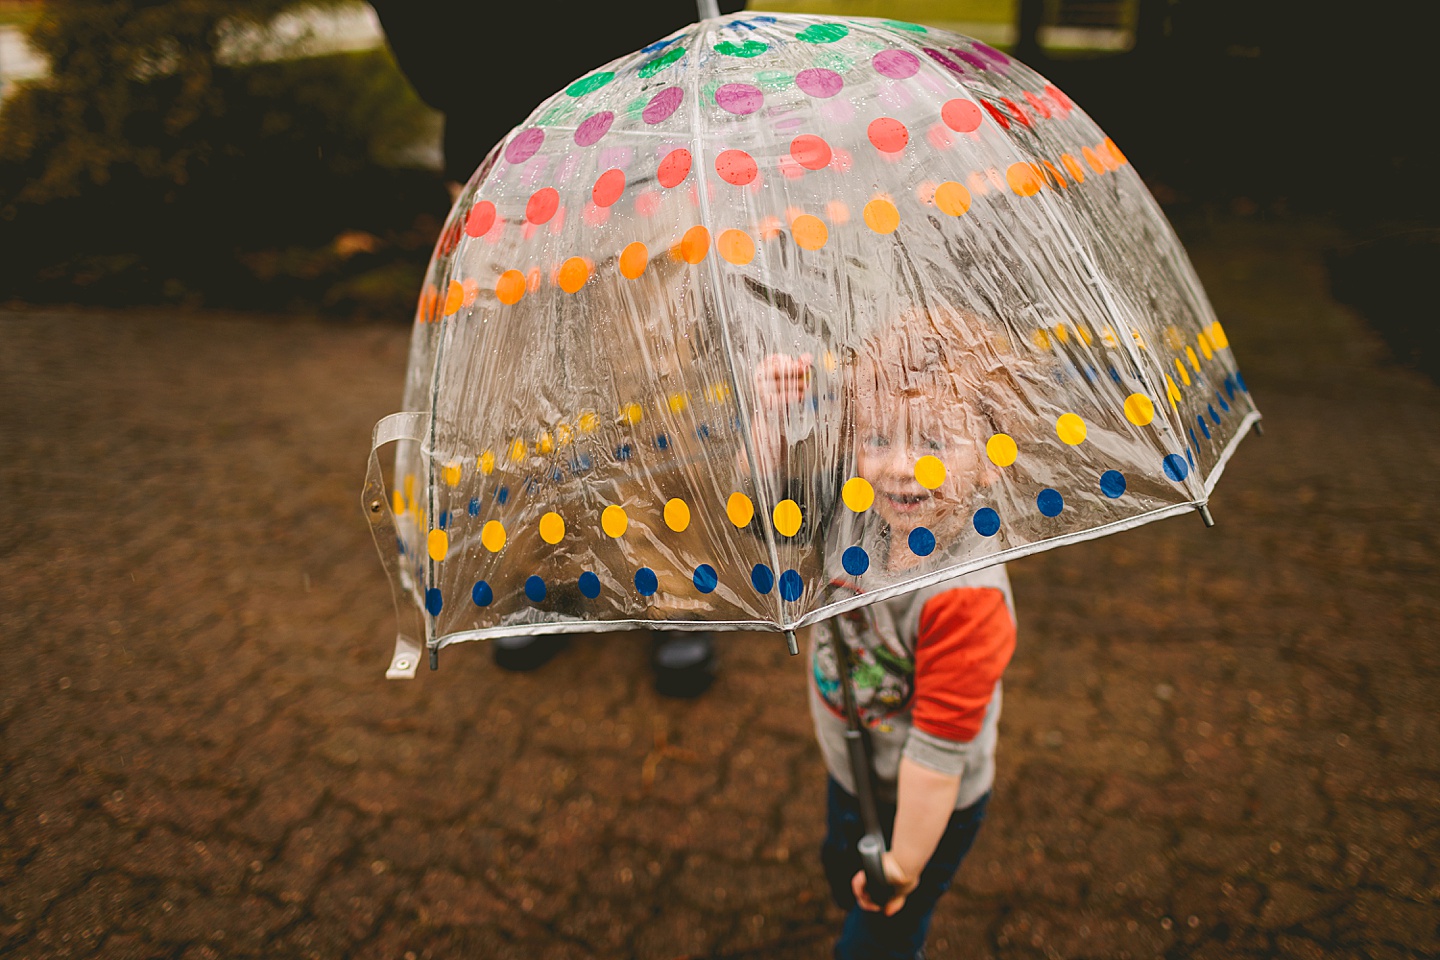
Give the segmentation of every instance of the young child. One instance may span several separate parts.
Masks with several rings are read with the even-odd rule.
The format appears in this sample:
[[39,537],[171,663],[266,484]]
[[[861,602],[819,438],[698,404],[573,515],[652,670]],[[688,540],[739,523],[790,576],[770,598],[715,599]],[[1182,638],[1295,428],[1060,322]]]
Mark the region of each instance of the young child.
[[[811,713],[829,774],[827,831],[821,857],[836,903],[848,912],[834,954],[840,960],[919,957],[933,911],[977,834],[990,795],[1001,697],[1000,678],[1015,648],[1015,623],[1010,586],[1003,566],[995,566],[825,620],[815,628],[811,644]],[[848,412],[840,432],[853,444],[855,472],[874,488],[870,540],[879,543],[874,560],[889,579],[923,562],[907,545],[910,531],[923,526],[948,543],[959,533],[971,495],[994,476],[984,454],[985,439],[997,431],[995,416],[1019,403],[1020,387],[1002,369],[993,344],[976,321],[951,310],[934,307],[906,314],[882,334],[866,340],[850,362]],[[883,862],[895,894],[880,905],[869,898],[856,844],[865,831],[844,741],[846,725],[835,643],[846,644],[859,713],[868,731],[880,816],[889,847]],[[774,411],[809,397],[810,358],[772,355],[755,372],[761,410]],[[947,466],[945,482],[931,491],[916,480],[916,460],[936,456]],[[788,438],[776,435],[774,415],[761,459],[773,457]],[[853,579],[834,583],[837,593],[861,593]]]

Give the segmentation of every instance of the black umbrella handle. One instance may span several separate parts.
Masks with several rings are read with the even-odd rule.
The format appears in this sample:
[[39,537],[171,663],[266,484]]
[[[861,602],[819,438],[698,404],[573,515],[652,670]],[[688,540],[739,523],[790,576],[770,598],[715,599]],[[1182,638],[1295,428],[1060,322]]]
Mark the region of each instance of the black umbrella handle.
[[884,871],[883,855],[886,851],[883,836],[877,832],[865,834],[859,841],[857,845],[866,879],[866,888],[869,899],[883,910],[885,906],[894,896],[894,891]]
[[887,850],[878,815],[872,786],[868,751],[863,732],[852,727],[845,732],[845,739],[865,833],[858,842],[857,847],[866,877],[867,891],[872,902],[883,908],[894,894],[883,867],[883,855]]

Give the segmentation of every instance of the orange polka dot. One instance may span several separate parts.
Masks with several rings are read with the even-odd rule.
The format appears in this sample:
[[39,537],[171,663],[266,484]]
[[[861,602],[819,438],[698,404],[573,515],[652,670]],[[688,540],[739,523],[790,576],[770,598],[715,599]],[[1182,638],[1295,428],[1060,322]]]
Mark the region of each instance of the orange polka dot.
[[760,221],[757,228],[758,234],[762,240],[774,239],[780,235],[783,231],[782,224],[779,218],[774,216],[767,216]]
[[462,282],[462,286],[464,294],[462,306],[467,307],[472,306],[475,302],[478,296],[479,290],[479,283],[473,278],[467,278]]
[[1103,142],[1102,146],[1118,165],[1123,165],[1127,163],[1127,159],[1112,139],[1106,138]]
[[960,183],[953,181],[949,181],[936,188],[934,196],[935,205],[944,213],[951,216],[958,216],[964,214],[969,208],[972,202],[971,193]]
[[631,243],[624,248],[619,259],[619,267],[623,276],[628,279],[635,279],[641,276],[644,272],[648,263],[649,256],[647,247],[642,243],[637,241]]
[[708,252],[710,241],[709,231],[703,226],[697,225],[687,230],[680,243],[680,256],[686,263],[697,264],[703,261]]
[[863,213],[866,225],[872,230],[881,234],[891,234],[898,228],[900,220],[899,213],[894,204],[887,199],[876,199],[869,202],[865,207]]
[[1106,172],[1107,168],[1096,154],[1090,147],[1087,146],[1082,148],[1082,155],[1093,171],[1098,174],[1102,174]]
[[452,280],[448,286],[443,311],[444,316],[451,316],[460,310],[464,299],[464,288],[460,282]]
[[1043,165],[1044,169],[1049,176],[1048,178],[1054,185],[1063,189],[1068,188],[1068,184],[1063,176],[1060,172],[1053,164],[1048,161],[1043,161]]
[[831,200],[826,205],[826,213],[831,223],[840,224],[848,222],[850,218],[850,214],[848,206],[842,201],[838,200]]
[[990,188],[984,175],[981,172],[977,171],[970,174],[966,182],[971,193],[976,196],[984,196],[988,194]]
[[817,217],[811,215],[803,214],[794,218],[791,227],[792,235],[797,245],[808,250],[817,250],[823,247],[828,239],[828,230],[824,222]]
[[507,305],[517,303],[523,296],[526,291],[526,278],[517,270],[512,269],[506,271],[498,278],[495,289],[496,295],[501,302]]
[[1078,160],[1072,155],[1067,153],[1062,155],[1061,162],[1066,170],[1077,183],[1083,183],[1085,179],[1084,169]]
[[589,279],[591,272],[590,266],[583,257],[571,257],[564,262],[558,272],[557,280],[558,284],[565,292],[573,294],[579,291]]
[[1034,167],[1028,163],[1018,162],[1013,164],[1007,169],[1006,178],[1012,190],[1020,196],[1032,196],[1039,192],[1042,186],[1042,182]]
[[746,232],[736,229],[727,229],[720,233],[716,241],[716,247],[723,259],[730,263],[737,265],[746,265],[753,260],[755,252],[755,245],[753,240]]

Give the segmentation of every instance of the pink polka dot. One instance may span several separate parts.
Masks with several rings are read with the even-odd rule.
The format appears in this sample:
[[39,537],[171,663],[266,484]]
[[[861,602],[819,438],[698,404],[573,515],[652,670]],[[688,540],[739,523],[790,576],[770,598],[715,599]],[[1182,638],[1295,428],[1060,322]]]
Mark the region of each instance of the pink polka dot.
[[903,151],[908,142],[909,136],[907,128],[898,120],[887,117],[882,117],[870,123],[867,129],[868,138],[878,151],[888,154],[894,154]]
[[790,155],[799,165],[809,170],[821,170],[829,164],[833,155],[830,146],[823,138],[813,135],[800,135],[793,140],[790,149]]
[[978,128],[982,119],[980,108],[972,101],[961,99],[953,99],[944,104],[941,113],[942,120],[949,128],[958,132],[966,133],[971,132]]
[[657,191],[644,191],[635,198],[635,208],[638,213],[647,217],[653,215],[659,208],[662,198]]
[[663,89],[654,95],[642,112],[642,118],[648,125],[654,125],[662,122],[670,117],[680,105],[683,99],[683,89],[677,86],[673,86]]
[[506,147],[505,158],[510,164],[520,164],[531,158],[539,149],[544,139],[544,132],[539,128],[529,128],[517,134]]
[[927,138],[934,149],[947,149],[953,145],[954,141],[953,135],[949,128],[943,123],[932,124],[927,133]]
[[872,59],[872,65],[877,72],[883,75],[897,80],[906,79],[915,75],[919,70],[920,61],[916,55],[908,51],[893,49],[877,52]]
[[836,95],[844,86],[843,78],[836,72],[822,68],[810,68],[799,72],[795,77],[796,86],[807,95],[820,99],[827,99]]
[[1026,91],[1024,94],[1025,99],[1040,116],[1047,119],[1051,117],[1051,112],[1049,108],[1043,100],[1032,92]]
[[716,157],[715,166],[718,174],[725,182],[738,186],[743,186],[752,182],[759,171],[755,160],[747,152],[732,149],[723,151]]
[[624,172],[617,168],[605,171],[596,181],[592,190],[592,199],[595,205],[602,208],[607,208],[616,202],[623,193],[626,185],[626,180]]
[[788,179],[797,179],[803,177],[806,172],[805,168],[795,161],[793,157],[787,154],[779,159],[778,163],[781,172],[784,177]]
[[484,236],[493,226],[496,219],[496,209],[491,202],[482,200],[473,206],[466,218],[464,226],[465,233],[472,238]]
[[1008,98],[1002,98],[1002,101],[1011,114],[1027,127],[1031,126],[1032,122],[1027,113],[1013,101]]
[[610,111],[600,111],[586,118],[577,128],[574,134],[574,139],[577,145],[584,147],[590,146],[599,141],[609,130],[614,120],[614,113]]
[[657,178],[661,185],[667,188],[673,188],[682,182],[687,177],[691,167],[692,159],[690,152],[683,148],[677,148],[666,155],[659,165],[657,172]]
[[555,214],[559,205],[559,194],[553,187],[545,187],[533,193],[527,204],[526,211],[526,220],[533,224],[543,224],[549,221]]
[[757,87],[747,84],[729,83],[721,86],[715,92],[715,102],[723,109],[735,115],[747,115],[758,111],[764,103],[763,92]]
[[587,225],[598,228],[608,221],[611,212],[608,206],[599,206],[593,203],[585,204],[582,216]]
[[850,153],[842,149],[836,149],[833,153],[833,157],[830,163],[830,167],[840,173],[847,173],[853,165],[853,159]]

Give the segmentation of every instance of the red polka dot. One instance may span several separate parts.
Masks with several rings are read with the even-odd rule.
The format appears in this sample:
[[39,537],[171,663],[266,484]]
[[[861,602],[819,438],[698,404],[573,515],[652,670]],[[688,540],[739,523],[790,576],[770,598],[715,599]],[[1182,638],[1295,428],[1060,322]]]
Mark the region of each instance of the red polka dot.
[[474,205],[466,218],[464,225],[465,233],[472,238],[484,236],[494,225],[496,218],[496,209],[491,202],[482,200]]
[[626,185],[626,179],[623,171],[617,168],[612,168],[601,175],[596,181],[592,190],[592,200],[597,207],[608,207],[615,203],[621,197]]
[[1058,107],[1061,115],[1068,113],[1074,106],[1073,102],[1058,88],[1053,85],[1047,85],[1044,89],[1044,94],[1048,96]]
[[967,133],[972,132],[978,128],[982,120],[982,114],[979,107],[972,101],[963,99],[952,99],[943,106],[941,114],[943,121],[949,128],[958,132]]
[[1042,99],[1031,92],[1026,91],[1024,95],[1025,99],[1040,116],[1047,119],[1051,118],[1051,112],[1049,108]]
[[759,171],[755,160],[745,151],[731,149],[723,151],[716,157],[715,168],[721,179],[733,185],[743,186],[752,182]]
[[690,171],[692,160],[690,152],[683,148],[677,148],[666,155],[659,165],[657,172],[657,178],[661,185],[667,188],[672,188],[684,181]]
[[828,143],[821,137],[812,135],[800,135],[793,140],[790,149],[790,156],[801,166],[810,170],[820,170],[829,164],[832,158],[832,151]]
[[1002,128],[1008,130],[1010,126],[1009,118],[999,109],[994,105],[988,101],[982,101],[983,107]]
[[559,203],[558,191],[551,187],[545,187],[535,192],[529,199],[526,209],[526,219],[530,222],[536,224],[543,224],[549,221],[557,211]]
[[1002,101],[1008,110],[1023,124],[1028,127],[1032,125],[1032,122],[1028,115],[1013,101],[1008,98],[1002,98]]
[[876,149],[884,153],[899,153],[906,147],[909,137],[908,130],[901,122],[892,118],[882,117],[870,123],[867,131],[869,139]]

